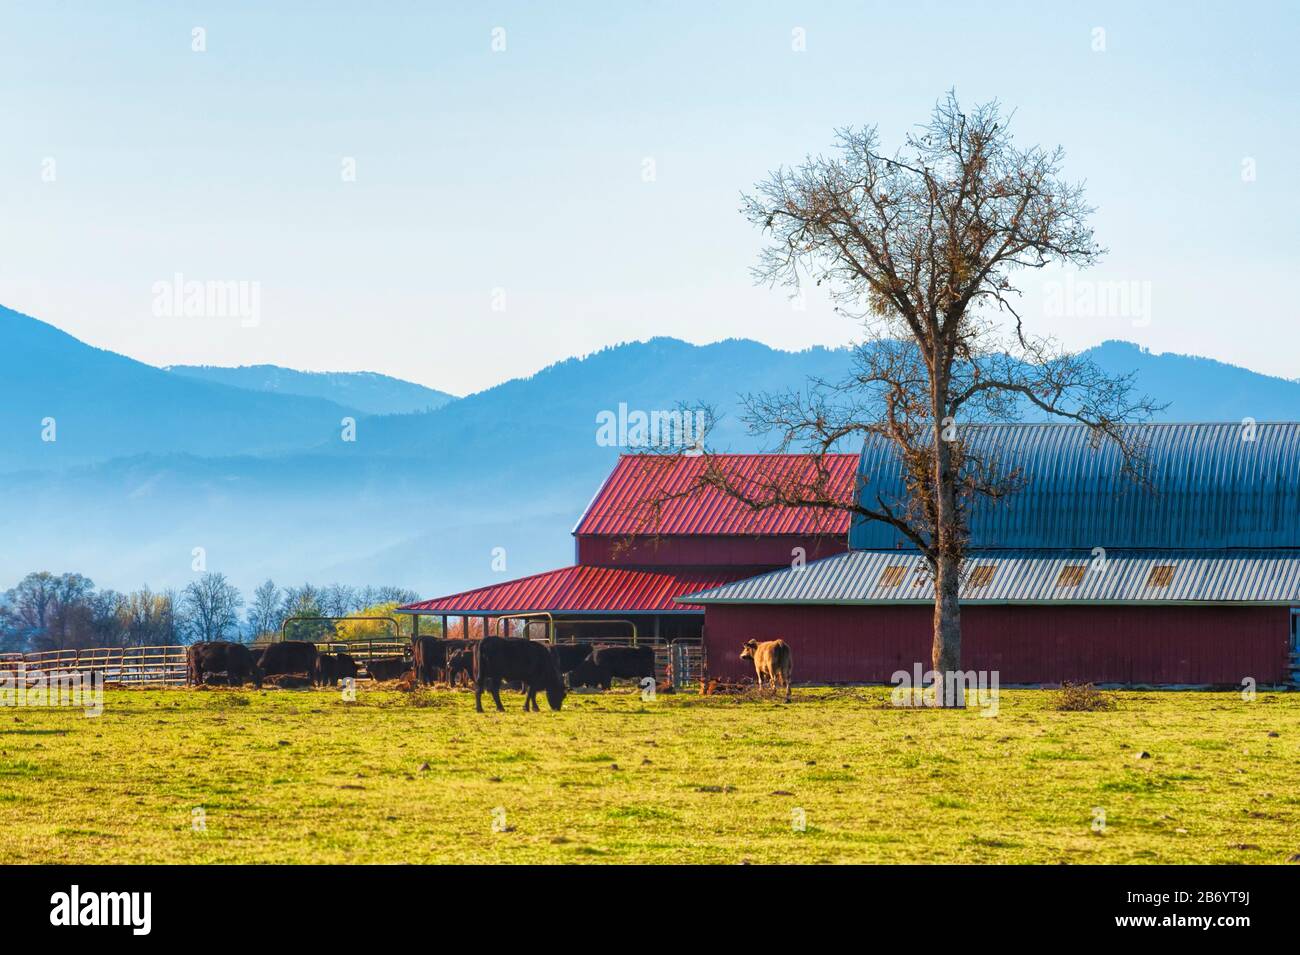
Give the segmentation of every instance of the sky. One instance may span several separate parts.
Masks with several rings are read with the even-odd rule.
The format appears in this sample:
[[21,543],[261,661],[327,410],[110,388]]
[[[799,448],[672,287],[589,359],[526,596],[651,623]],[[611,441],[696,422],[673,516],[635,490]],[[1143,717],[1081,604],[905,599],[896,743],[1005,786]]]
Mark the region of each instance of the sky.
[[[1079,276],[1048,272],[1022,276],[1028,327],[1078,349],[1117,337],[1157,350],[1204,355],[1286,378],[1297,378],[1297,300],[1289,293],[1300,251],[1298,8],[1295,4],[963,3],[554,3],[116,3],[0,3],[0,303],[50,322],[88,342],[156,365],[273,363],[309,370],[375,370],[462,395],[617,342],[667,335],[699,343],[746,336],[786,350],[851,342],[859,329],[815,294],[797,311],[784,291],[754,285],[750,272],[764,239],[739,213],[740,195],[772,169],[830,149],[836,127],[877,125],[885,145],[896,145],[950,87],[967,104],[995,98],[1013,110],[1017,143],[1065,147],[1065,177],[1086,182],[1104,262]],[[238,283],[242,297],[187,315],[170,290],[187,282]]]

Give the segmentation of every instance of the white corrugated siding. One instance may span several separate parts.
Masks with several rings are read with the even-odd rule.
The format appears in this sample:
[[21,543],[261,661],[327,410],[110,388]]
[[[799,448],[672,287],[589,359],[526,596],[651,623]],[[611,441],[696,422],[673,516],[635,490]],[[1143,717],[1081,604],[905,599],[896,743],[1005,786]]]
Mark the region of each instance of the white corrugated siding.
[[[1104,564],[1087,551],[998,551],[970,557],[967,562],[961,592],[962,602],[1035,603],[1100,603],[1240,602],[1300,605],[1300,550],[1218,551],[1119,551],[1107,551]],[[730,603],[841,604],[933,602],[933,588],[922,557],[913,551],[853,551],[808,564],[800,570],[783,569],[677,599],[688,604]],[[1057,586],[1062,568],[1074,565],[1088,565],[1081,583],[1074,587]],[[1172,582],[1166,588],[1149,584],[1152,569],[1160,564],[1174,567]],[[976,567],[995,566],[992,578],[984,586],[971,586]],[[887,587],[887,569],[905,567],[902,584]]]

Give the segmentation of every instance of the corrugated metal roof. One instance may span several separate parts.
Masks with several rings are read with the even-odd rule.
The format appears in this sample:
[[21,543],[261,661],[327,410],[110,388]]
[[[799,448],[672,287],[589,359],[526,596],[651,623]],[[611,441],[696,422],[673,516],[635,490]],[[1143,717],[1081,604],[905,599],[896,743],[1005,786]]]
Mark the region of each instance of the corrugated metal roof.
[[[960,594],[963,603],[1131,603],[1244,602],[1300,605],[1300,550],[1219,551],[1106,551],[1104,565],[1088,551],[1013,551],[985,552],[968,559]],[[863,551],[859,549],[810,563],[800,570],[786,568],[680,598],[685,604],[749,603],[820,604],[933,603],[934,593],[922,556],[914,551]],[[1062,586],[1063,569],[1085,567],[1077,586]],[[1173,567],[1168,586],[1153,585],[1153,571],[1158,567]]]
[[450,614],[497,614],[539,612],[691,612],[692,608],[676,603],[674,598],[744,578],[757,572],[757,568],[731,567],[656,569],[573,566],[446,596],[414,603],[398,608],[402,612]]
[[[756,511],[718,489],[698,489],[689,496],[665,501],[656,520],[645,503],[690,490],[710,461],[722,467],[737,487],[752,488],[756,494],[775,481],[812,480],[818,457],[811,455],[785,454],[734,454],[701,456],[623,455],[575,528],[576,535],[770,535],[847,534],[850,515],[845,511],[779,507]],[[851,454],[830,454],[821,458],[827,471],[828,489],[845,502],[851,501],[853,482],[859,456]]]
[[[980,499],[971,507],[971,546],[1004,548],[1181,547],[1189,548],[1300,547],[1300,423],[1261,423],[1255,426],[1254,441],[1245,440],[1243,424],[1159,424],[1132,426],[1147,443],[1153,491],[1138,487],[1121,470],[1121,456],[1110,441],[1093,450],[1086,425],[1046,424],[968,425],[958,431],[975,452],[1006,467],[1021,467],[1027,485],[1001,503]],[[860,462],[863,501],[873,506],[878,492],[889,503],[903,500],[903,484],[892,446],[878,438],[865,443]],[[894,547],[899,543],[897,531],[881,522],[861,521],[850,532],[850,547],[868,550]]]

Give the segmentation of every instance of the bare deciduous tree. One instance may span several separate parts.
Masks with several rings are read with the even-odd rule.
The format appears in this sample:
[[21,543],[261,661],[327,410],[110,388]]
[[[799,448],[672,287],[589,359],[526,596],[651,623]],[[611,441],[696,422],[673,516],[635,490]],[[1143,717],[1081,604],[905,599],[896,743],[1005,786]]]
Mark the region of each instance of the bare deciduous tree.
[[187,586],[182,593],[182,605],[188,621],[193,642],[205,642],[225,639],[238,631],[238,610],[243,604],[243,599],[238,589],[229,583],[225,575],[217,572],[208,572]]
[[935,584],[932,667],[947,688],[961,683],[944,677],[960,669],[960,581],[969,539],[968,510],[977,497],[1001,498],[1019,487],[1020,473],[972,446],[962,428],[973,422],[1015,420],[1026,412],[1087,425],[1097,441],[1114,442],[1134,475],[1140,478],[1144,457],[1136,431],[1124,423],[1148,419],[1158,406],[1134,392],[1132,376],[1110,377],[1088,360],[1026,330],[1017,306],[1016,273],[1057,263],[1085,268],[1102,255],[1091,230],[1082,186],[1061,179],[1062,150],[1017,149],[996,102],[965,113],[951,92],[900,151],[885,154],[874,128],[841,130],[835,156],[810,158],[797,168],[779,168],[744,198],[743,213],[771,238],[754,273],[760,283],[798,288],[808,280],[826,288],[840,311],[862,321],[866,335],[856,348],[854,373],[843,382],[812,381],[806,389],[745,397],[746,419],[752,433],[775,436],[776,450],[809,452],[820,461],[834,449],[859,449],[864,441],[885,441],[896,456],[907,493],[897,500],[831,487],[828,467],[774,471],[771,479],[736,481],[727,467],[709,461],[694,484],[722,491],[754,509],[791,505],[841,511],[891,525],[924,556]]
[[282,604],[282,593],[273,580],[268,579],[255,589],[253,599],[246,616],[251,638],[256,640],[268,634],[273,634],[278,631],[283,617],[281,610]]

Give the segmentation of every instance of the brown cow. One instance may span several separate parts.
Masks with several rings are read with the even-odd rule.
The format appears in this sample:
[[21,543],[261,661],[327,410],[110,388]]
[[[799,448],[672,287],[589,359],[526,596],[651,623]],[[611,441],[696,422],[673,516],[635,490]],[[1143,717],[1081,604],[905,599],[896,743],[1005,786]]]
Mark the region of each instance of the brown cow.
[[762,689],[764,676],[768,677],[770,685],[775,690],[779,684],[784,684],[786,692],[785,701],[790,702],[790,676],[792,668],[792,656],[789,646],[782,639],[760,642],[753,638],[745,643],[739,658],[750,660],[755,666],[758,688]]

